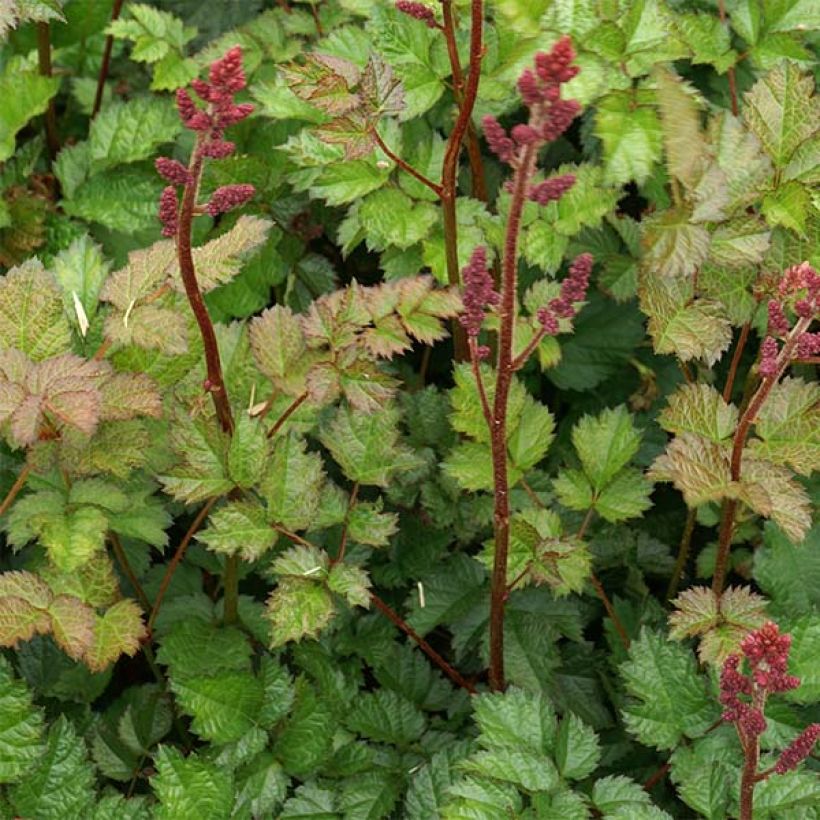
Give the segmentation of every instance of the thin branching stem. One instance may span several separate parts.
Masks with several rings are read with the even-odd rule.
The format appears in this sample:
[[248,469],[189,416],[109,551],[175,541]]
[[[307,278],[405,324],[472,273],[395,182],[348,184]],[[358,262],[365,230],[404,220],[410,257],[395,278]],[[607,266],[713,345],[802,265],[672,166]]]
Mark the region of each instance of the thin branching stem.
[[689,509],[680,542],[675,566],[666,593],[666,599],[671,600],[676,596],[684,569],[689,558],[691,547],[691,542],[696,521],[696,509]]
[[181,561],[193,537],[203,524],[213,506],[217,500],[217,496],[208,500],[200,510],[184,535],[167,567],[161,583],[146,626],[150,633],[153,629],[160,609],[177,567]]
[[723,392],[723,398],[727,403],[731,401],[732,393],[742,355],[748,339],[750,328],[750,322],[746,322],[742,327],[733,355]]
[[441,186],[428,178],[394,152],[384,141],[376,129],[374,127],[370,132],[373,139],[381,150],[400,168],[426,186],[432,190],[436,195],[440,197],[442,192]]
[[[294,412],[305,402],[308,397],[308,393],[304,392],[294,399],[277,420],[267,433],[267,437],[270,439],[274,437]],[[263,410],[263,413],[268,410]]]
[[25,464],[17,478],[0,505],[0,516],[5,514],[19,493],[25,485],[31,472],[31,465]]
[[131,585],[141,605],[146,613],[150,613],[152,609],[151,603],[147,595],[139,581],[128,559],[122,544],[117,534],[110,530],[108,535],[114,555],[123,573]]
[[377,595],[371,591],[370,599],[379,611],[383,613],[388,619],[416,643],[419,647],[451,681],[471,694],[476,694],[476,688],[468,681],[451,665],[393,609]]

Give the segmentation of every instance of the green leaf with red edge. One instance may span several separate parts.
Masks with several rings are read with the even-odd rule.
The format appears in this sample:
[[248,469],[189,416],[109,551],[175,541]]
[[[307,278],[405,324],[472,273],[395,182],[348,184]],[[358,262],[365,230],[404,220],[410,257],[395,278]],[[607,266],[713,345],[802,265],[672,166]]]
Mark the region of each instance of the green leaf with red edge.
[[718,443],[725,441],[734,433],[738,419],[738,410],[734,405],[728,404],[713,386],[702,383],[682,385],[669,397],[667,406],[661,413],[658,420],[661,426],[668,431],[678,434],[686,432],[693,433]]
[[75,597],[67,595],[59,595],[49,604],[48,611],[51,621],[51,632],[56,642],[68,655],[76,660],[83,660],[95,641],[95,620],[96,616],[93,609]]
[[84,661],[92,671],[101,672],[123,654],[134,656],[139,649],[140,643],[147,635],[140,607],[136,602],[130,599],[123,599],[112,606],[101,616],[96,616],[92,645],[87,650]]

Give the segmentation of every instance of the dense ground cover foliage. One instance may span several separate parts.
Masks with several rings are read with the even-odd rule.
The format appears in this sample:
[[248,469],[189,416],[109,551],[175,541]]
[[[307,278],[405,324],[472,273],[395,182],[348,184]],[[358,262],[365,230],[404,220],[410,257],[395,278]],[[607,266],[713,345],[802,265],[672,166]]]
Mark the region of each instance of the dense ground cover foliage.
[[32,818],[712,818],[803,820],[820,816],[816,749],[820,731],[820,390],[815,375],[820,356],[820,106],[814,93],[819,6],[812,0],[286,0],[164,1],[0,0],[0,719],[0,816]]

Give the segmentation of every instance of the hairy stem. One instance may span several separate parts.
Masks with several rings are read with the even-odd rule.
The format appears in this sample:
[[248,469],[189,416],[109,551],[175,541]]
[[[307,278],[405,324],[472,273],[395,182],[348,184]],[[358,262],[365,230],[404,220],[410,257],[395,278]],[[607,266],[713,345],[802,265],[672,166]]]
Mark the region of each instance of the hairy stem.
[[696,521],[696,509],[690,509],[688,512],[678,551],[677,560],[666,593],[666,599],[670,600],[676,596],[682,575],[690,554],[691,541]]
[[[49,22],[45,21],[36,23],[37,35],[38,65],[40,74],[45,77],[52,77],[50,30]],[[56,122],[56,110],[53,97],[48,103],[44,117],[47,147],[49,158],[53,161],[59,152],[60,146]]]
[[[105,42],[101,66],[98,78],[94,101],[92,109],[91,118],[93,120],[99,112],[101,107],[105,85],[109,70],[114,38],[113,35],[107,35]],[[125,0],[115,0],[111,14],[111,22],[115,22],[119,17]]]
[[740,811],[739,820],[753,820],[753,810],[754,788],[757,781],[757,772],[759,764],[759,743],[758,738],[749,738],[745,743],[741,737],[742,744],[744,748],[745,760],[741,781],[740,796]]
[[505,688],[504,665],[504,614],[507,590],[507,573],[510,515],[506,431],[508,397],[513,375],[512,356],[516,315],[518,246],[521,219],[527,187],[535,168],[536,148],[530,144],[524,151],[515,173],[506,230],[502,271],[502,289],[499,310],[500,327],[495,394],[490,431],[493,468],[495,549],[491,588],[490,621],[490,658],[489,679],[492,690],[500,691]]
[[27,462],[23,467],[17,478],[0,505],[0,516],[5,514],[19,493],[25,485],[31,472],[31,467]]
[[226,433],[231,434],[234,426],[232,413],[223,377],[218,345],[213,325],[197,281],[192,255],[191,232],[198,188],[203,166],[200,144],[198,139],[189,164],[190,182],[185,186],[179,217],[179,227],[177,233],[177,253],[181,276],[189,303],[198,324],[204,347],[208,380],[208,389],[211,394],[217,417],[222,428]]
[[[458,235],[456,205],[456,194],[459,157],[463,141],[469,126],[478,91],[482,53],[483,13],[483,0],[471,0],[471,22],[468,77],[464,83],[455,43],[455,33],[450,2],[443,2],[445,37],[447,41],[451,64],[459,66],[454,70],[454,83],[459,104],[458,116],[448,139],[442,164],[440,198],[442,206],[446,264],[449,284],[457,288],[461,282],[458,259]],[[465,361],[469,354],[464,328],[454,319],[452,327],[456,361]],[[483,180],[483,172],[478,177]]]
[[177,567],[183,558],[192,538],[204,522],[218,498],[214,497],[208,500],[196,516],[183,537],[166,569],[147,623],[148,631],[152,631],[167,591]]
[[419,647],[451,681],[471,694],[476,694],[475,687],[468,681],[452,666],[394,610],[376,594],[371,591],[370,598],[374,605],[395,625],[416,643]]
[[[452,8],[452,0],[442,0],[442,9],[444,24],[442,28],[445,36],[453,80],[454,95],[460,112],[464,106],[465,85],[464,76],[458,53],[455,31],[455,23]],[[466,143],[471,173],[471,192],[473,197],[483,202],[488,202],[483,161],[477,133],[471,118],[467,118]],[[480,8],[478,14],[483,18],[483,13]]]

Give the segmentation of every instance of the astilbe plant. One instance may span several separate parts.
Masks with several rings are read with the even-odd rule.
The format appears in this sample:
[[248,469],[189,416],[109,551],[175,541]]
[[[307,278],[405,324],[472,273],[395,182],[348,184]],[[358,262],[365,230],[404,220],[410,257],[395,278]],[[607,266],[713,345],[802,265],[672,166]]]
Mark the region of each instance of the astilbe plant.
[[[522,212],[527,200],[543,204],[559,199],[574,183],[574,177],[567,175],[533,185],[539,149],[563,134],[580,111],[577,101],[561,99],[561,86],[577,75],[579,67],[572,65],[575,53],[568,37],[562,37],[549,52],[536,54],[534,70],[526,68],[518,80],[518,88],[529,115],[528,122],[514,127],[509,135],[494,117],[487,115],[483,121],[484,134],[489,146],[501,161],[513,169],[513,177],[504,185],[510,194],[501,268],[500,295],[493,290],[485,249],[479,246],[463,272],[465,313],[461,319],[468,336],[470,357],[485,419],[490,432],[493,468],[495,553],[492,580],[490,623],[490,682],[494,689],[504,689],[503,637],[511,511],[507,456],[507,417],[509,396],[514,372],[522,368],[545,336],[558,334],[558,319],[570,319],[585,296],[593,261],[591,255],[583,254],[574,261],[557,297],[537,310],[538,330],[521,352],[516,350],[515,333],[518,309],[517,273]],[[497,311],[499,324],[495,370],[494,402],[490,405],[479,362],[490,354],[490,348],[478,342],[485,311],[490,306]]]
[[[773,767],[759,772],[760,750],[760,737],[766,730],[765,707],[769,696],[796,689],[801,681],[787,671],[791,641],[791,635],[781,633],[775,622],[768,622],[744,638],[740,645],[741,654],[731,654],[724,663],[720,678],[720,701],[724,707],[722,719],[735,724],[744,756],[744,763],[740,792],[740,820],[752,820],[755,785],[774,774],[781,775],[798,767],[809,755],[820,737],[820,723],[814,723],[807,727],[780,755]],[[742,668],[744,660],[749,672],[744,672]]]

